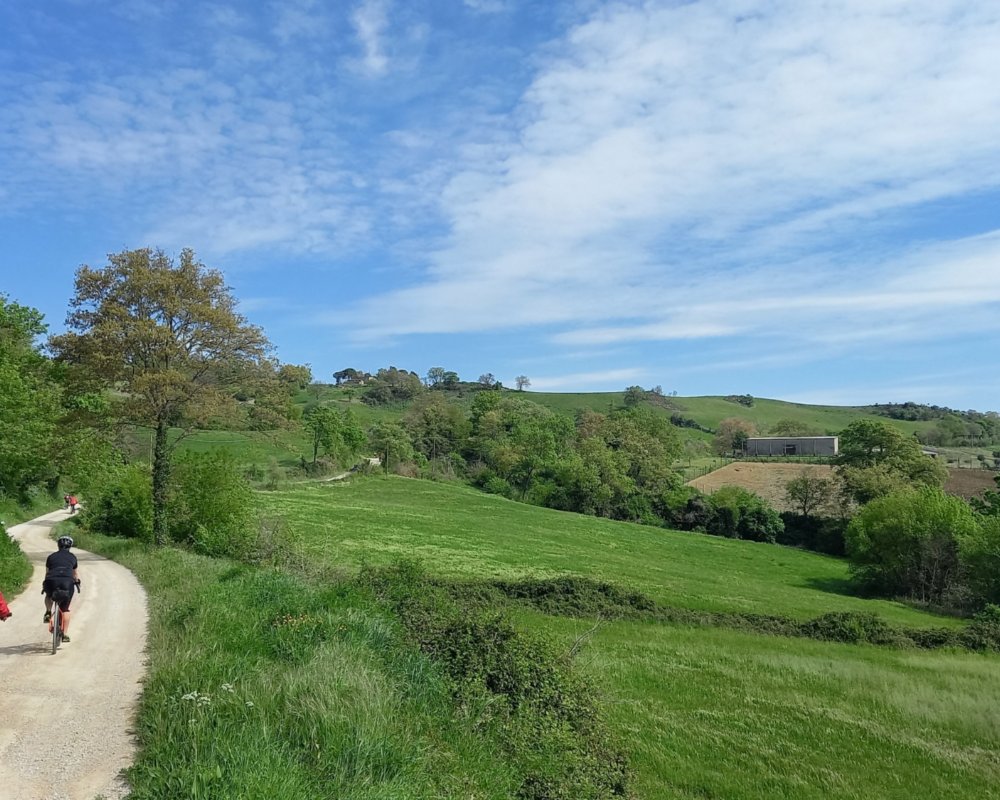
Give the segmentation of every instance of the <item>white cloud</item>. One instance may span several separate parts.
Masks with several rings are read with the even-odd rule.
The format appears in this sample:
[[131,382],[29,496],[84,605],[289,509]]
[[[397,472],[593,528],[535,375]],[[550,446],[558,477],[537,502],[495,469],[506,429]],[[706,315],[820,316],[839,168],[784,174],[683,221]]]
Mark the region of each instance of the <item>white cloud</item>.
[[454,332],[543,325],[561,327],[554,340],[566,344],[620,342],[795,330],[819,342],[848,327],[859,342],[889,333],[901,340],[927,336],[949,324],[947,313],[965,313],[985,330],[996,330],[982,310],[997,300],[1000,248],[995,237],[934,247],[908,245],[898,252],[866,251],[841,238],[851,226],[876,222],[918,204],[1000,186],[1000,84],[991,77],[1000,73],[1000,8],[958,0],[921,5],[843,0],[819,6],[788,1],[761,5],[738,0],[677,5],[610,5],[570,32],[561,50],[541,68],[503,135],[475,149],[441,196],[451,235],[431,256],[418,283],[375,299],[349,320],[362,326],[376,307],[382,333]]
[[365,0],[355,10],[352,15],[352,22],[364,55],[358,63],[366,74],[377,77],[385,74],[389,66],[389,59],[385,52],[384,38],[388,22],[387,10],[384,0]]
[[622,368],[599,371],[587,372],[531,378],[531,389],[538,391],[553,391],[570,388],[581,391],[591,391],[606,388],[620,388],[626,383],[640,379],[646,375],[646,370],[637,368]]

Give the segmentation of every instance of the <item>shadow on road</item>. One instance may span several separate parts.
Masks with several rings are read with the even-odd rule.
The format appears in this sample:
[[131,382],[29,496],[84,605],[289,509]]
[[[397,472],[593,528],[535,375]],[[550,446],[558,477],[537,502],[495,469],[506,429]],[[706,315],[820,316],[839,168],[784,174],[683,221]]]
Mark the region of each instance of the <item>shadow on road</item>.
[[42,655],[51,653],[51,642],[38,641],[40,642],[34,642],[0,647],[0,656]]

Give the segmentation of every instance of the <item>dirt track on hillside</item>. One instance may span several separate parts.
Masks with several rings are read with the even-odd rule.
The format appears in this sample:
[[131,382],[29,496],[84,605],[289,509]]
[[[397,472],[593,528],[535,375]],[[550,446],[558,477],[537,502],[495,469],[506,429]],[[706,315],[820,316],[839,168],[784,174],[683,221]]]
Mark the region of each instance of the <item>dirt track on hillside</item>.
[[133,574],[122,566],[87,551],[76,550],[83,593],[74,597],[70,634],[72,640],[53,655],[47,626],[42,623],[43,605],[40,590],[46,556],[56,548],[51,536],[53,526],[67,515],[62,510],[9,529],[36,568],[27,590],[9,604],[14,616],[0,625],[0,797],[22,800],[92,800],[98,794],[112,800],[128,793],[118,773],[131,763],[134,752],[133,722],[144,672],[147,611],[145,593]]

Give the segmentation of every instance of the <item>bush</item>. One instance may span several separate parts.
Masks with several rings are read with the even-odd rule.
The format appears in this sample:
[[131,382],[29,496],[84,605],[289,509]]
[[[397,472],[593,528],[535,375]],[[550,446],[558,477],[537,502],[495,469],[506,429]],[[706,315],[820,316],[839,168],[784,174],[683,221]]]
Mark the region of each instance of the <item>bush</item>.
[[92,530],[114,536],[136,538],[146,541],[153,541],[152,519],[153,515],[151,474],[147,466],[140,464],[131,464],[116,468],[107,479],[106,483],[99,488],[95,497],[89,498],[85,513],[86,523]]
[[962,643],[971,649],[981,650],[1000,651],[1000,606],[991,604],[974,617],[972,622],[963,633]]
[[802,624],[801,628],[803,635],[815,639],[851,643],[865,643],[887,645],[905,645],[910,643],[907,639],[881,618],[874,614],[854,612],[831,612]]
[[456,702],[496,735],[521,782],[516,797],[526,800],[574,800],[582,798],[628,797],[628,770],[625,758],[600,717],[593,691],[575,672],[569,659],[558,652],[550,639],[517,631],[503,612],[488,601],[495,596],[489,590],[452,593],[424,576],[416,564],[401,562],[390,568],[363,568],[359,581],[397,613],[410,639],[445,671]]
[[861,510],[848,526],[846,540],[854,574],[861,585],[868,590],[891,596],[910,596],[925,602],[940,603],[959,581],[959,544],[978,533],[977,521],[966,503],[937,489],[923,488],[918,490],[909,489],[874,500]]
[[253,544],[254,497],[251,490],[231,454],[224,451],[215,451],[210,453],[185,453],[176,460],[172,473],[173,495],[169,508],[170,535],[176,541],[190,546],[195,550],[206,555],[246,558]]
[[763,499],[753,493],[739,487],[725,486],[714,493],[707,499],[713,511],[705,526],[707,532],[716,535],[755,541],[774,543],[784,527],[781,518]]
[[830,555],[841,556],[846,554],[845,536],[848,520],[840,518],[828,518],[804,515],[792,512],[785,512],[780,515],[784,526],[783,530],[776,537],[777,543],[790,546],[795,546]]
[[0,522],[0,591],[6,593],[9,599],[21,589],[28,581],[32,573],[32,566],[20,548],[17,542],[10,538],[2,522]]

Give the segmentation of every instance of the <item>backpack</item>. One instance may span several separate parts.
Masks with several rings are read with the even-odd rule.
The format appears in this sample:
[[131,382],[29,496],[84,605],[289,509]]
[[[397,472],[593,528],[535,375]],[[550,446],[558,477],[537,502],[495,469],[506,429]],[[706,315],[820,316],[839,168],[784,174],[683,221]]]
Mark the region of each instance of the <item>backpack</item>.
[[10,612],[9,608],[3,597],[2,592],[0,592],[0,621],[5,621],[12,616],[12,612]]

